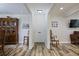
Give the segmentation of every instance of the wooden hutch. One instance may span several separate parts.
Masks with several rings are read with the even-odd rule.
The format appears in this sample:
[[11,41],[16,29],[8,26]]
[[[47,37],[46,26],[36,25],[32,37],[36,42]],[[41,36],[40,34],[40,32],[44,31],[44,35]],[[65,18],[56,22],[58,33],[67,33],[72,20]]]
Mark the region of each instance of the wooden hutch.
[[8,18],[0,18],[0,29],[4,30],[5,32],[5,37],[4,35],[5,40],[5,44],[17,44],[18,42],[18,19],[16,18],[12,18],[8,16],[6,17]]

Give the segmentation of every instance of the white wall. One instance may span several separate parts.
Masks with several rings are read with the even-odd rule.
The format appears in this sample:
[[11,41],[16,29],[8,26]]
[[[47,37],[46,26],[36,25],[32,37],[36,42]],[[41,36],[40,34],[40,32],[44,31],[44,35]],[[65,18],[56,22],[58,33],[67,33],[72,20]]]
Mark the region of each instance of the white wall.
[[30,19],[29,26],[30,24],[29,31],[29,49],[32,49],[34,45],[33,38],[34,37],[33,34],[34,36],[32,25],[32,15],[30,15]]
[[24,29],[22,28],[23,24],[29,24],[30,20],[31,21],[30,17],[31,19],[30,14],[19,15],[15,14],[17,15],[12,14],[14,15],[10,14],[6,15],[8,14],[1,14],[0,17],[7,17],[5,16],[15,17],[19,19],[19,30],[18,28],[19,32],[18,31],[19,35],[19,43],[23,43],[24,36],[26,36],[28,32],[28,29]]
[[[70,42],[68,34],[69,33],[68,28],[69,25],[67,23],[69,22],[67,22],[65,17],[59,16],[54,16],[50,19],[49,28],[53,30],[52,31],[53,35],[57,35],[58,39],[59,39],[60,43],[70,43]],[[58,27],[52,27],[51,22],[53,21],[57,21],[58,23]]]
[[[49,28],[52,29],[53,34],[56,35],[57,35],[58,39],[59,39],[60,43],[70,43],[71,42],[70,38],[70,34],[71,34],[75,31],[79,31],[79,28],[69,28],[70,19],[79,19],[79,12],[77,12],[73,14],[68,17],[58,16],[52,16],[49,20]],[[58,23],[58,27],[56,28],[52,27],[51,24],[52,21],[57,21]]]
[[[75,12],[77,13],[74,13],[68,17],[67,18],[67,22],[70,23],[70,20],[73,19],[78,19],[79,21],[79,12]],[[69,30],[68,35],[69,35],[73,33],[75,31],[79,31],[79,28],[68,28],[68,32]],[[69,39],[70,39],[70,38],[69,37]]]

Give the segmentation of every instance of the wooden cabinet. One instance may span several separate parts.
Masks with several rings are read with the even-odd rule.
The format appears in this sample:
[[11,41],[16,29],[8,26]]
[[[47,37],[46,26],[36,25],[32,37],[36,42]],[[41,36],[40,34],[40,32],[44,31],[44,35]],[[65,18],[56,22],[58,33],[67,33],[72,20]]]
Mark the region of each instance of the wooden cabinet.
[[5,39],[5,44],[17,44],[18,42],[18,19],[16,18],[12,18],[9,17],[5,18],[0,18],[0,29],[6,30],[5,31],[5,37],[4,35]]
[[71,43],[74,44],[79,44],[79,31],[74,31],[73,34],[70,34]]

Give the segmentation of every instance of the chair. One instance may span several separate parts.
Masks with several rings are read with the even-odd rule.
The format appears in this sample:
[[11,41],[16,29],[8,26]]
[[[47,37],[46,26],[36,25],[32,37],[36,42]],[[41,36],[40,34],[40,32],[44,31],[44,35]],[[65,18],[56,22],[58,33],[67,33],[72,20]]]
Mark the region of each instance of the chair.
[[50,35],[51,43],[49,43],[57,47],[58,47],[59,43],[59,40],[58,40],[56,35],[52,35],[52,30],[50,30]]
[[2,51],[3,55],[5,55],[4,50],[4,41],[5,31],[1,29],[0,30],[0,50]]
[[54,44],[57,48],[59,44],[59,39],[58,41],[57,36],[53,36],[53,39],[51,39],[53,46]]
[[77,45],[79,44],[79,31],[75,31],[71,34],[70,35],[71,43]]
[[[29,36],[24,36],[24,39],[23,44],[27,43],[25,44],[28,45],[29,43]],[[27,42],[26,43],[26,41],[27,41]]]

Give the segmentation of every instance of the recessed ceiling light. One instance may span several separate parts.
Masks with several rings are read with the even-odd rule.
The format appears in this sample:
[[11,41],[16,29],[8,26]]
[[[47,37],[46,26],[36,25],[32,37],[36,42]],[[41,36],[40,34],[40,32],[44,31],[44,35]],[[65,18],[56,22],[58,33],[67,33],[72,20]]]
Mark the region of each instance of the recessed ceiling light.
[[43,10],[37,10],[38,13],[42,13]]
[[60,10],[63,10],[63,7],[61,7]]

